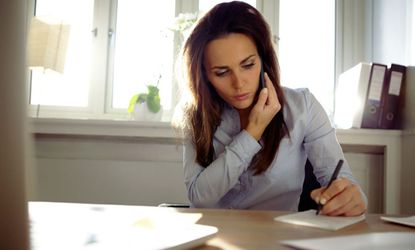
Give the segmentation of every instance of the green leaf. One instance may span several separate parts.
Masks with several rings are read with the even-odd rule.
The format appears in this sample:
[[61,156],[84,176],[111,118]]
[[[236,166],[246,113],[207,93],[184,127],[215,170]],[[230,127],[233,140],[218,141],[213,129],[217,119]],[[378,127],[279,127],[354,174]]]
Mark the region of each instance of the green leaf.
[[130,100],[128,110],[129,114],[130,113],[134,112],[134,105],[137,103],[145,103],[146,101],[148,109],[152,112],[156,113],[160,111],[161,107],[160,101],[159,90],[157,86],[148,85],[148,93],[142,93],[134,95]]
[[152,112],[155,113],[159,112],[161,108],[160,100],[159,91],[158,87],[149,85],[148,87],[147,104],[148,109]]
[[131,113],[134,111],[134,106],[138,99],[139,95],[137,94],[133,96],[130,100],[128,108],[128,112]]
[[150,85],[146,86],[148,87],[148,95],[151,96],[157,96],[159,95],[159,91],[158,87]]
[[159,112],[161,108],[160,101],[160,96],[158,95],[154,96],[148,96],[147,101],[147,105],[150,111],[154,113],[155,113]]

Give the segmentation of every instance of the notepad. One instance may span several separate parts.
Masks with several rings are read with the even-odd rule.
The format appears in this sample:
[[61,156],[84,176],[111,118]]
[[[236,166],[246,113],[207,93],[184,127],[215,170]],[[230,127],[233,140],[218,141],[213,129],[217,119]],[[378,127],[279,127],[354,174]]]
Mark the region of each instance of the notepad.
[[332,237],[314,238],[310,239],[290,240],[280,241],[281,244],[299,249],[316,250],[330,250],[334,249],[339,250],[359,250],[363,249],[367,250],[390,249],[413,250],[415,243],[415,233],[407,232],[380,232],[378,233],[373,233],[361,234],[346,236]]
[[360,221],[365,220],[365,214],[358,216],[350,217],[338,216],[334,216],[316,215],[316,210],[309,210],[307,211],[301,212],[280,216],[274,218],[274,220],[287,223],[318,228],[322,229],[331,230],[337,230],[356,223]]
[[415,227],[415,216],[405,217],[390,217],[382,216],[381,219],[385,221],[396,223],[408,226]]

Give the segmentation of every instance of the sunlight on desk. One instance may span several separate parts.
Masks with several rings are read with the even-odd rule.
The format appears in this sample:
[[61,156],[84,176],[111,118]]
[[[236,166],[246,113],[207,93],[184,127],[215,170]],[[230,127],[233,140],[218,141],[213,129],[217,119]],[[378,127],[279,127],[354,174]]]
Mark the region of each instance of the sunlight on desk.
[[202,213],[180,213],[173,210],[162,210],[149,207],[120,206],[112,205],[97,205],[83,204],[30,202],[29,210],[31,229],[32,249],[128,249],[153,249],[188,248],[200,245],[215,235],[218,231],[216,227],[194,224],[202,217]]
[[[301,241],[307,239],[319,239],[348,236],[363,236],[369,234],[397,232],[415,234],[414,228],[381,220],[382,214],[365,214],[366,219],[336,231],[324,230],[317,228],[296,225],[275,221],[275,217],[296,213],[285,211],[234,210],[222,209],[169,208],[144,206],[108,205],[69,203],[29,202],[29,207],[31,226],[32,249],[38,250],[61,249],[184,249],[206,250],[275,249],[293,249],[283,243],[288,240]],[[395,241],[393,242],[377,242],[379,246],[386,246],[390,249],[396,249],[403,245]]]

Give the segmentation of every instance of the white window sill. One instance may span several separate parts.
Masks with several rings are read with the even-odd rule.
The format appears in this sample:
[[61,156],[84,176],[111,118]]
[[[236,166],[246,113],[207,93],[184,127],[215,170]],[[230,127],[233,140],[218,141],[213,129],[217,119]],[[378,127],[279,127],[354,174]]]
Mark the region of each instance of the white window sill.
[[169,122],[140,121],[130,120],[116,120],[82,119],[47,118],[29,118],[31,126],[31,133],[36,134],[72,135],[74,135],[113,137],[137,137],[160,138],[170,139],[176,136],[174,131]]
[[[98,136],[130,137],[162,138],[171,139],[177,136],[174,130],[171,126],[170,122],[140,121],[130,120],[115,120],[93,119],[76,119],[54,118],[33,118],[29,118],[32,133],[37,134],[72,135]],[[390,130],[367,129],[337,129],[336,133],[340,143],[345,144],[376,145],[385,145],[384,140],[399,139],[402,135],[415,134],[414,131]]]

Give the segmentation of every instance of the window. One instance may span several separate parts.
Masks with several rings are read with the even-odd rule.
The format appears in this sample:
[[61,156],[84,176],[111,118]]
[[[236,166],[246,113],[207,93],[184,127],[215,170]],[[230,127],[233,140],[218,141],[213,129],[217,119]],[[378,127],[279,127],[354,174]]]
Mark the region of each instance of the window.
[[84,107],[88,107],[88,92],[90,80],[92,47],[92,39],[91,35],[93,16],[93,10],[94,4],[93,0],[37,0],[36,5],[35,16],[48,17],[59,22],[70,23],[70,33],[66,56],[65,73],[61,74],[50,70],[42,70],[36,69],[31,71],[31,88],[30,103],[33,104],[61,106]]
[[[156,85],[160,88],[161,102],[163,109],[163,121],[169,120],[176,101],[176,84],[174,78],[174,64],[179,47],[177,34],[169,29],[174,23],[174,18],[180,13],[207,12],[213,5],[224,1],[212,0],[172,1],[158,0],[148,1],[117,0],[31,0],[35,8],[35,16],[51,15],[70,24],[71,28],[64,75],[49,70],[31,71],[30,94],[31,114],[43,117],[87,118],[128,119],[127,108],[131,97],[136,93],[146,91],[147,85]],[[334,28],[335,14],[334,1],[326,0],[310,1],[302,0],[280,0],[280,25],[276,24],[278,4],[270,0],[246,0],[263,12],[273,30],[278,26],[280,40],[278,45],[283,85],[291,87],[308,87],[316,96],[331,115],[333,107],[334,71]]]
[[331,117],[333,114],[333,101],[335,82],[335,1],[329,0],[316,0],[312,1],[304,0],[280,0],[279,31],[279,59],[281,70],[281,77],[282,85],[294,88],[305,87],[309,88],[326,110]]
[[112,84],[112,108],[126,110],[131,96],[137,93],[147,91],[147,85],[158,85],[160,91],[162,105],[166,110],[170,110],[172,106],[172,95],[171,84],[173,81],[174,34],[169,28],[172,24],[175,14],[175,5],[174,1],[155,0],[151,1],[146,1],[144,5],[142,1],[122,0],[118,0],[116,15],[116,28],[113,67],[113,76],[109,83]]
[[76,0],[34,0],[36,16],[46,16],[70,24],[70,33],[64,74],[60,74],[48,69],[31,71],[30,92],[30,104],[40,106],[41,116],[85,117],[127,117],[127,109],[130,98],[136,93],[146,91],[147,85],[154,85],[159,82],[160,93],[163,107],[168,110],[172,107],[172,93],[171,89],[172,75],[174,34],[169,28],[174,19],[175,13],[175,2],[162,0],[142,2],[129,0],[112,1],[108,0]]

